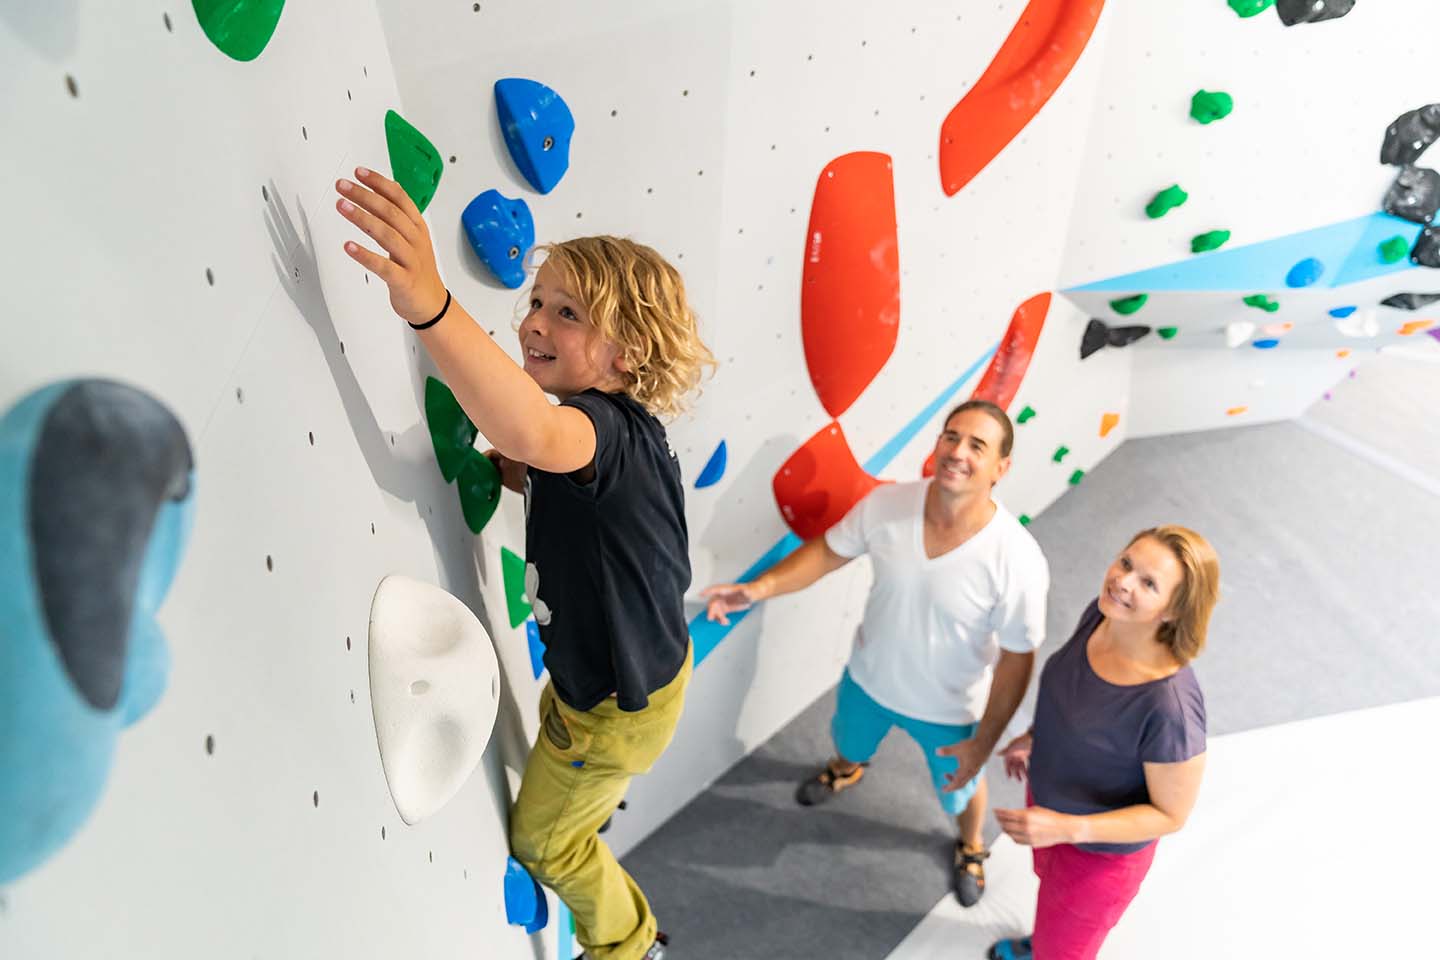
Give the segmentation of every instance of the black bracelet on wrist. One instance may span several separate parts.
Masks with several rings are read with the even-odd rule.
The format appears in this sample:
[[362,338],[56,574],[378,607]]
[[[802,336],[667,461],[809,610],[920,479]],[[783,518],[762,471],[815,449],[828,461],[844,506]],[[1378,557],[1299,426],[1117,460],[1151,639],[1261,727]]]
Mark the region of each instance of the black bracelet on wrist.
[[445,315],[451,303],[451,294],[447,287],[445,303],[440,312],[432,319],[427,322],[420,324],[406,321],[412,329],[418,331],[427,329],[436,325]]

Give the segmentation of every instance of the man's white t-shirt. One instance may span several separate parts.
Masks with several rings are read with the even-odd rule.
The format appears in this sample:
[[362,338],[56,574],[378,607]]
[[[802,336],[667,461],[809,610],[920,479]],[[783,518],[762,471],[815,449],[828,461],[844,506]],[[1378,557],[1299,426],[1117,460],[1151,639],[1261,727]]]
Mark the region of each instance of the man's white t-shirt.
[[852,679],[881,706],[908,717],[929,722],[958,725],[978,722],[984,712],[999,650],[1030,653],[1044,643],[1049,568],[1037,542],[1015,517],[999,504],[992,519],[965,543],[935,558],[926,558],[924,546],[924,504],[930,480],[878,486],[825,535],[831,551],[850,559],[869,552],[875,576],[848,666]]

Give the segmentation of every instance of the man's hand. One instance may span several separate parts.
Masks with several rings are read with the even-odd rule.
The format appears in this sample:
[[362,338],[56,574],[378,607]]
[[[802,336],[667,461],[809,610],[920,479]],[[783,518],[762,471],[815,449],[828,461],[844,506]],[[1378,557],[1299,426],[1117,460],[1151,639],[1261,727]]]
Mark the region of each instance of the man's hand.
[[995,809],[995,816],[1002,830],[1018,843],[1035,847],[1045,847],[1058,844],[1075,842],[1079,818],[1059,813],[1047,808],[1033,806],[1024,809],[1012,810]]
[[500,474],[502,485],[506,488],[518,493],[524,493],[524,485],[528,469],[528,465],[520,461],[506,458],[492,447],[483,454],[492,461]]
[[717,621],[723,625],[730,625],[728,614],[747,609],[765,598],[766,594],[756,581],[749,583],[730,583],[710,586],[701,591],[701,596],[708,598],[706,611],[708,620]]
[[980,773],[990,751],[973,738],[950,745],[941,747],[936,750],[937,755],[955,758],[959,765],[956,771],[946,774],[947,784],[942,791],[948,793],[956,791],[965,786]]
[[342,178],[335,183],[341,198],[336,202],[339,212],[377,242],[389,257],[384,257],[354,242],[345,243],[346,253],[388,285],[392,309],[410,324],[432,320],[444,306],[447,294],[439,275],[428,227],[414,203],[396,182],[364,167],[356,167],[357,183]]

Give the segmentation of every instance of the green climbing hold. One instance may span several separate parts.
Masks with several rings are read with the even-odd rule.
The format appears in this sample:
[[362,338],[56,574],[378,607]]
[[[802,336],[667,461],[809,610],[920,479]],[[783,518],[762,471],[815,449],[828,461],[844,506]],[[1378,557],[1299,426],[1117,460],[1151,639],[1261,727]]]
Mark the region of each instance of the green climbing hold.
[[471,455],[458,476],[457,488],[464,517],[471,532],[478,535],[492,517],[498,505],[502,486],[498,469],[490,459],[478,451],[471,450]]
[[1161,327],[1156,330],[1156,332],[1162,339],[1169,340],[1174,338],[1178,332],[1178,328],[1174,327]]
[[422,214],[433,197],[443,171],[443,161],[433,144],[419,131],[391,109],[386,113],[385,122],[386,141],[394,180],[399,183]]
[[1154,196],[1145,208],[1147,216],[1152,219],[1157,219],[1164,216],[1171,210],[1184,204],[1188,199],[1188,194],[1177,184],[1160,191]]
[[1192,237],[1191,246],[1192,253],[1200,253],[1216,250],[1228,242],[1231,237],[1231,232],[1227,230],[1215,230]]
[[525,595],[526,564],[523,559],[505,547],[501,547],[501,552],[503,583],[506,595],[509,622],[512,629],[521,625],[531,614],[531,599]]
[[1273,313],[1279,310],[1280,304],[1263,294],[1256,294],[1244,298],[1243,302],[1249,306],[1261,309],[1268,313]]
[[1116,313],[1127,316],[1135,313],[1143,307],[1148,300],[1148,294],[1143,293],[1110,301],[1110,306]]
[[1396,235],[1381,243],[1378,248],[1381,261],[1387,264],[1392,264],[1406,258],[1410,252],[1410,243],[1402,236]]
[[247,62],[256,59],[265,48],[273,35],[284,5],[284,0],[192,0],[192,6],[202,30],[210,41],[226,55],[238,61]]
[[1052,457],[1053,462],[1059,463],[1063,461],[1064,457],[1068,455],[1070,451],[1068,447],[1061,445],[1056,450]]
[[1028,526],[1031,522],[1032,518],[1026,514],[1022,514],[1017,518],[1022,526]]
[[1247,18],[1255,16],[1270,8],[1276,0],[1228,0],[1228,4],[1233,11],[1242,18]]
[[1073,486],[1079,484],[1085,475],[1083,470],[1078,469],[1073,472],[1069,478],[1069,484]]
[[424,401],[426,418],[438,466],[447,483],[455,480],[469,461],[477,435],[477,429],[461,408],[450,389],[436,377],[427,377]]
[[1191,103],[1190,117],[1205,126],[1229,115],[1233,110],[1233,99],[1229,94],[1222,92],[1209,92],[1202,89],[1193,95]]
[[1036,415],[1036,411],[1027,404],[1021,411],[1015,421],[1020,424],[1024,424]]

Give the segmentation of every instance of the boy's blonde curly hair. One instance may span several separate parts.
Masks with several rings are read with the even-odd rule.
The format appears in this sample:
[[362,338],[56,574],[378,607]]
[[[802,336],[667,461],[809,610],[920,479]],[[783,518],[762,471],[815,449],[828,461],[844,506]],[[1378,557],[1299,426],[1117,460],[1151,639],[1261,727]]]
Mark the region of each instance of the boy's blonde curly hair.
[[697,390],[705,368],[717,366],[713,355],[699,337],[697,319],[687,299],[681,274],[652,248],[625,238],[603,235],[538,245],[535,249],[560,273],[567,290],[588,309],[590,319],[600,336],[616,344],[626,365],[626,392],[654,415],[672,418],[685,410],[687,396]]

